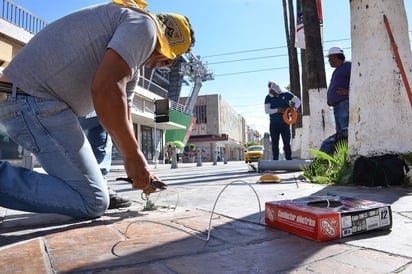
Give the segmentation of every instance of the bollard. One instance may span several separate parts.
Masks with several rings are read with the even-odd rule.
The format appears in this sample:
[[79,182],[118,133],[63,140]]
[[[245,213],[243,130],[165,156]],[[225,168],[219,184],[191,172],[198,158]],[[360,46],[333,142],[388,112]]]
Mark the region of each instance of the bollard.
[[264,133],[263,144],[264,148],[264,152],[263,159],[266,160],[271,160],[272,158],[271,144],[270,137],[269,133]]
[[175,169],[178,168],[177,161],[176,147],[174,146],[172,146],[172,160],[171,169]]
[[198,168],[200,166],[202,166],[202,161],[201,157],[202,159],[201,150],[202,149],[198,148],[196,149],[197,155],[197,164]]
[[213,158],[213,165],[217,165],[217,153],[219,152],[215,151]]
[[26,150],[24,150],[23,153],[22,166],[27,169],[32,170],[33,170],[34,166],[33,160],[33,156],[32,153]]

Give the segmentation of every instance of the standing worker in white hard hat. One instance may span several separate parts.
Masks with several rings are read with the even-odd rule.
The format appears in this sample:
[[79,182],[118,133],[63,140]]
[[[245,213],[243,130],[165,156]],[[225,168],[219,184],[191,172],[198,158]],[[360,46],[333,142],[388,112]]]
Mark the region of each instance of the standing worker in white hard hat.
[[279,138],[282,137],[284,155],[286,160],[292,160],[291,139],[291,131],[290,124],[285,121],[284,116],[285,111],[290,108],[296,111],[300,106],[301,102],[299,98],[290,92],[280,88],[280,86],[273,81],[269,81],[268,86],[269,91],[265,98],[264,105],[265,113],[269,115],[270,123],[270,131],[272,147],[272,152],[273,160],[279,160]]
[[330,48],[326,56],[328,60],[331,67],[335,68],[332,75],[328,89],[327,94],[327,104],[333,108],[335,121],[336,134],[337,133],[344,129],[347,129],[349,124],[349,91],[350,85],[351,63],[350,61],[346,61],[343,49],[335,46]]
[[151,68],[171,65],[175,58],[190,50],[194,42],[193,32],[188,19],[182,15],[168,13],[152,14],[144,9],[147,4],[141,0],[114,0],[112,2],[91,6],[72,13],[53,22],[32,38],[28,44],[15,56],[0,79],[0,121],[9,136],[26,150],[33,153],[47,174],[13,166],[4,161],[0,161],[0,206],[17,210],[44,213],[56,213],[84,219],[99,218],[109,206],[109,191],[91,147],[81,128],[78,118],[95,111],[100,122],[110,135],[123,158],[125,171],[134,188],[150,193],[154,191],[151,180],[159,178],[150,169],[135,137],[131,119],[131,108],[140,68],[144,66]]

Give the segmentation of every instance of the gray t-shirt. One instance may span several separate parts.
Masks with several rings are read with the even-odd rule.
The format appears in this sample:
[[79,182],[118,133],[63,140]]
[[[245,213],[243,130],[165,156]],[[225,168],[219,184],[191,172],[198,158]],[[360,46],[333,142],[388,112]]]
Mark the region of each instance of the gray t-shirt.
[[125,61],[129,66],[133,76],[127,87],[128,102],[130,106],[133,95],[133,91],[137,82],[139,68],[143,65],[155,48],[157,40],[155,23],[148,16],[131,9],[110,3],[85,8],[54,21],[32,38],[30,42],[14,57],[12,61],[4,71],[5,75],[18,87],[30,94],[42,98],[56,98],[63,101],[70,106],[77,115],[84,116],[94,110],[91,93],[91,84],[96,70],[107,48],[115,50]]

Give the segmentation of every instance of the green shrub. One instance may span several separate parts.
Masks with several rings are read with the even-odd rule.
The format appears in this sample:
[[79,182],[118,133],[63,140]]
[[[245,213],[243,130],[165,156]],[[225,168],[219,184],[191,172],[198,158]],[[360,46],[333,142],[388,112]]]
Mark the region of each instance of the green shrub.
[[323,184],[349,184],[351,181],[352,172],[353,168],[348,158],[348,146],[347,141],[342,140],[337,143],[335,153],[331,155],[319,150],[310,149],[309,152],[316,156],[310,166],[303,168],[303,176],[307,178],[310,182],[314,183]]

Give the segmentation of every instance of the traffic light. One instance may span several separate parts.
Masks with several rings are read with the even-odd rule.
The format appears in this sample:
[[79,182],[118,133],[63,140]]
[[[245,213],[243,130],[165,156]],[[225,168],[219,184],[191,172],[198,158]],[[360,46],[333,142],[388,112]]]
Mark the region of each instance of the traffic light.
[[159,123],[168,122],[169,120],[169,101],[170,100],[166,99],[155,100],[155,123]]

